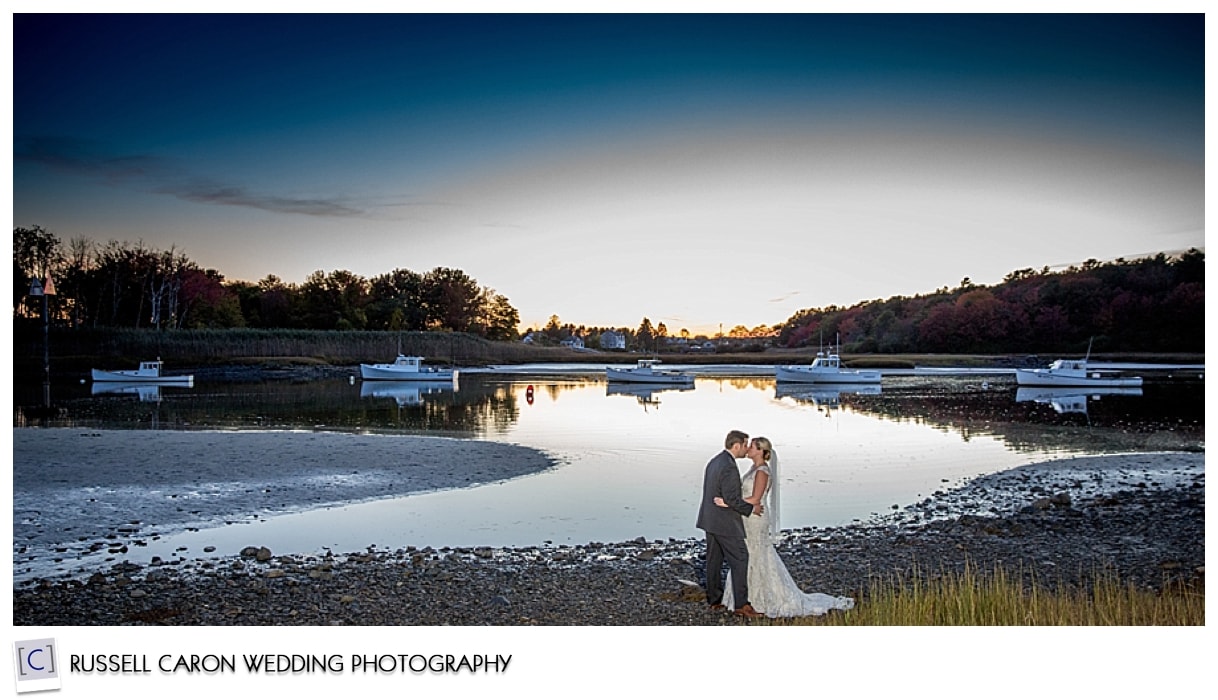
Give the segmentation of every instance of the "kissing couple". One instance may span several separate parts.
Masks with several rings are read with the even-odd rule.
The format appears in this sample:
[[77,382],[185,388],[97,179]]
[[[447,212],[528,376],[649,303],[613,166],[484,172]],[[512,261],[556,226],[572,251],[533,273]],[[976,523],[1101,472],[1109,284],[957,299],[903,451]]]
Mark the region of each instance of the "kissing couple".
[[[748,618],[786,618],[823,614],[832,609],[846,610],[854,606],[854,599],[819,593],[804,593],[794,581],[773,545],[777,532],[777,500],[778,458],[770,440],[764,437],[750,438],[744,431],[732,430],[725,436],[725,449],[710,460],[705,471],[702,497],[696,526],[706,532],[706,587],[707,603],[713,611],[733,610],[736,615]],[[742,479],[736,462],[747,457],[752,465]],[[725,588],[721,566],[726,559],[729,571]]]

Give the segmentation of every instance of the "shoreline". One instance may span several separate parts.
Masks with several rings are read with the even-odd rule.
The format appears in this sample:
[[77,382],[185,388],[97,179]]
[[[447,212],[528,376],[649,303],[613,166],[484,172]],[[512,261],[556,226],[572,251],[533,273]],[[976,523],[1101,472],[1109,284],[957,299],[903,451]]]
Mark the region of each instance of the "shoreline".
[[[704,580],[701,539],[638,540],[624,542],[506,548],[478,547],[411,547],[316,555],[273,552],[260,547],[175,562],[118,563],[87,578],[37,579],[14,585],[14,624],[328,625],[433,624],[484,625],[673,625],[734,624],[732,620],[706,613],[697,589],[682,582]],[[778,550],[802,588],[864,599],[869,580],[913,571],[1010,568],[1053,585],[1084,585],[1099,571],[1109,571],[1143,587],[1204,580],[1204,452],[1164,452],[1076,457],[1028,465],[985,476],[870,522],[834,527],[786,530]],[[504,447],[534,468],[549,468],[553,461],[535,450],[499,444],[405,435],[422,453],[464,442],[464,460]],[[290,483],[320,476],[316,469],[294,468],[276,475],[284,496]],[[482,473],[491,481],[514,459],[491,459]],[[385,440],[385,436],[317,433],[335,439]],[[368,482],[384,489],[385,479],[368,472]],[[96,436],[70,441],[96,447]],[[76,474],[70,484],[88,483],[89,475]],[[390,450],[380,458],[401,459],[400,450]],[[411,488],[437,484],[420,478]],[[217,469],[239,469],[230,462]]]

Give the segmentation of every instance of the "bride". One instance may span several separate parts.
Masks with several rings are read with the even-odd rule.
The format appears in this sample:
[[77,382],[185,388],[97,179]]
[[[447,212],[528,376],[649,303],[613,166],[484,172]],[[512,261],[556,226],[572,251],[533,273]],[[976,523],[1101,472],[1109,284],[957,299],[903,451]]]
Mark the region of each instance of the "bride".
[[[744,500],[756,506],[760,504],[764,506],[759,514],[757,509],[744,521],[749,559],[747,573],[747,586],[750,602],[754,608],[771,618],[821,615],[832,609],[851,609],[854,605],[853,599],[820,593],[804,593],[794,581],[775,549],[774,538],[778,531],[778,499],[773,486],[777,481],[778,459],[768,438],[756,437],[750,443],[746,456],[754,463],[742,480],[742,493],[751,493]],[[734,608],[729,572],[723,602],[729,610]],[[715,504],[724,508],[728,505],[719,498],[715,498]]]

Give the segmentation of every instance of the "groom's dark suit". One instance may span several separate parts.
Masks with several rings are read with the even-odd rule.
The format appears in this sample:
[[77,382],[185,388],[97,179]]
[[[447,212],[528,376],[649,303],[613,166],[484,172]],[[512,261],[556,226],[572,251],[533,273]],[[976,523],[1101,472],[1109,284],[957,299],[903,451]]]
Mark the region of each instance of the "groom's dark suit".
[[[702,499],[696,526],[706,532],[707,541],[706,580],[707,602],[712,605],[720,604],[724,593],[721,569],[723,559],[727,560],[732,576],[734,602],[738,610],[748,603],[747,584],[748,553],[742,516],[751,515],[754,506],[742,500],[741,481],[735,458],[725,449],[709,461],[705,472]],[[726,508],[714,505],[714,499],[718,495],[730,506]]]

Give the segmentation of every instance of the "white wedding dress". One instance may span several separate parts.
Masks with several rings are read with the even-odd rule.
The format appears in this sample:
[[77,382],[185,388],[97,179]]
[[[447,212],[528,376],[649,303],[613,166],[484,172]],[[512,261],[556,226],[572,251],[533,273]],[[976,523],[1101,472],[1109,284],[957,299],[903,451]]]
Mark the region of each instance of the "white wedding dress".
[[[804,593],[792,578],[777,552],[770,534],[769,520],[771,508],[767,507],[763,513],[749,516],[744,521],[749,559],[747,578],[749,604],[769,618],[783,618],[821,615],[833,609],[847,610],[855,606],[852,598],[834,596],[822,593]],[[723,602],[729,610],[735,609],[730,577],[734,572],[729,572],[725,585]],[[742,493],[752,494],[754,478],[758,468],[754,466],[742,479]],[[762,464],[759,469],[769,474],[769,466]],[[771,485],[767,484],[767,496]]]

